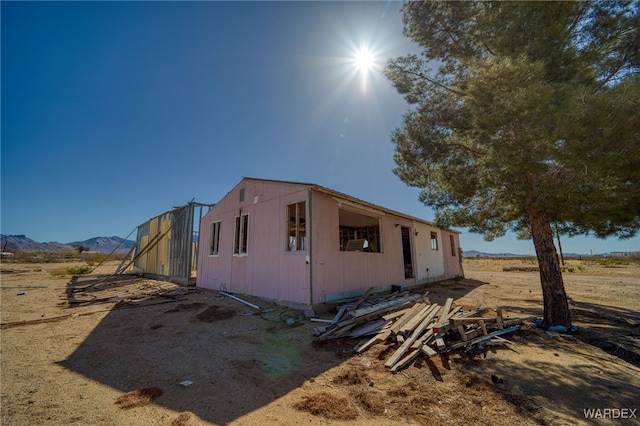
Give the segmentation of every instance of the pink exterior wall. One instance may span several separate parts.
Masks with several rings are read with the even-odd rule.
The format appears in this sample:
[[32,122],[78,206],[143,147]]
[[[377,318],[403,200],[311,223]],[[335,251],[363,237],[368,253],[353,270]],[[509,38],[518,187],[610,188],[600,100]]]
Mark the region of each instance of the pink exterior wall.
[[[308,304],[310,299],[309,278],[310,268],[306,261],[307,251],[297,252],[286,252],[286,205],[307,200],[309,190],[307,185],[278,183],[248,179],[245,179],[231,191],[201,219],[200,246],[197,286],[210,289],[225,290],[236,293]],[[249,214],[248,228],[247,255],[233,255],[235,227],[235,217],[240,214]],[[208,255],[211,241],[211,222],[221,221],[219,255],[215,256]],[[239,201],[240,189],[244,189],[244,201]]]
[[[463,273],[460,256],[460,246],[459,235],[458,233],[446,230],[442,230],[443,240],[443,256],[445,275],[446,278],[462,277]],[[454,246],[452,251],[451,237],[453,237]]]
[[[312,195],[312,257],[313,303],[319,303],[360,294],[371,286],[377,288],[405,282],[400,227],[395,224],[411,227],[413,222],[379,210],[357,205],[346,200],[342,203],[334,197],[322,192],[314,191]],[[340,251],[339,242],[339,221],[338,210],[341,205],[345,209],[380,218],[381,245],[382,253]]]
[[[244,179],[201,219],[197,283],[199,287],[253,295],[270,299],[310,305],[359,295],[372,286],[379,290],[386,290],[391,285],[412,286],[426,282],[426,267],[431,269],[430,281],[461,276],[462,272],[457,251],[459,240],[457,233],[440,229],[430,224],[387,211],[329,190],[313,189],[315,185],[251,179]],[[360,252],[340,251],[339,208],[379,219],[381,252]],[[287,205],[306,201],[307,251],[286,252],[287,230]],[[249,215],[247,255],[233,255],[235,219],[240,213]],[[402,237],[402,227],[409,227],[414,278],[405,279]],[[221,221],[219,255],[209,255],[211,239],[211,223]],[[431,230],[437,231],[440,245],[437,254],[431,251],[429,236]],[[456,256],[452,256],[449,235],[453,235],[456,246]],[[240,201],[240,189],[244,189],[244,201]]]

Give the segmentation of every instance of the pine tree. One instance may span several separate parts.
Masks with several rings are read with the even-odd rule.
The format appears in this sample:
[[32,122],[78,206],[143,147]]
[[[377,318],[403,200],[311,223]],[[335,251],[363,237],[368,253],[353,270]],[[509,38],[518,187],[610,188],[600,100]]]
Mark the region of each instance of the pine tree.
[[583,235],[633,237],[640,228],[640,2],[438,2],[407,2],[404,7],[404,33],[421,47],[420,53],[392,59],[384,70],[387,77],[410,105],[401,127],[394,131],[396,174],[409,185],[421,188],[420,200],[436,210],[436,220],[440,225],[466,227],[490,240],[514,230],[521,238],[532,238],[537,256],[544,301],[543,327],[558,325],[572,327],[558,256],[553,241],[553,228],[565,235]]

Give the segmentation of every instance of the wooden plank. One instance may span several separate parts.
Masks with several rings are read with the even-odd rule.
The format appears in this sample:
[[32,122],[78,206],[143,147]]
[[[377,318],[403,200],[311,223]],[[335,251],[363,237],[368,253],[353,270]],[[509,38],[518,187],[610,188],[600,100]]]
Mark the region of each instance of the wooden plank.
[[405,303],[414,301],[421,297],[421,295],[409,295],[409,296],[388,301],[371,307],[354,310],[349,313],[353,317],[359,317],[367,315],[390,308],[403,305]]
[[457,329],[463,341],[467,341],[468,339],[466,332],[464,329],[465,328],[461,325],[459,325],[458,324]]
[[483,335],[482,330],[479,328],[466,332],[466,336],[468,340],[476,338],[476,337],[481,336]]
[[442,316],[438,318],[442,318],[446,317],[449,313],[451,309],[453,302],[454,299],[452,298],[447,298],[443,307],[442,312]]
[[392,372],[395,372],[399,369],[405,366],[414,359],[421,353],[421,347],[427,343],[433,336],[433,330],[428,330],[412,344],[410,348],[411,352],[395,364],[391,369]]
[[391,335],[391,331],[387,329],[380,332],[376,335],[372,337],[368,340],[362,343],[360,343],[354,348],[354,352],[361,353],[379,341],[384,341]]
[[503,326],[507,328],[511,327],[515,325],[521,325],[523,321],[523,319],[506,319],[508,320],[503,320]]
[[386,320],[392,320],[400,317],[409,312],[411,308],[406,308],[408,309],[404,309],[389,313],[389,314],[383,316],[382,318]]
[[419,355],[422,352],[418,350],[414,350],[411,352],[391,367],[390,371],[395,372],[409,363]]
[[438,352],[432,349],[428,344],[423,344],[420,350],[430,358],[437,355],[438,353]]
[[421,310],[424,305],[425,304],[421,302],[417,302],[410,308],[409,308],[408,312],[397,320],[391,328],[391,332],[396,335],[400,330],[400,328],[404,325],[420,310]]
[[421,347],[433,338],[433,331],[430,329],[420,337],[413,343],[409,349],[411,352],[395,364],[391,369],[392,372],[396,372],[396,371],[405,366],[414,359],[421,353]]
[[510,328],[496,331],[485,336],[480,337],[466,342],[462,342],[454,344],[448,347],[447,350],[454,350],[466,346],[477,344],[490,339],[494,337],[517,331],[519,328],[519,326],[515,326]]
[[376,334],[385,327],[386,327],[390,324],[382,318],[377,320],[371,321],[359,326],[352,329],[346,336],[347,337],[355,338],[369,335]]
[[[499,329],[502,330],[504,329],[503,321],[501,316],[502,315],[496,317],[497,323]],[[501,314],[501,312],[499,313]]]
[[[320,339],[326,338],[331,335],[338,330],[340,330],[344,327],[351,325],[355,326],[371,320],[379,318],[390,311],[395,309],[398,307],[394,305],[377,311],[372,312],[366,315],[360,316],[356,318],[352,318],[348,320],[344,320],[332,326],[328,327],[325,333],[324,333],[317,337]],[[405,305],[406,304],[411,302],[404,301]]]
[[483,335],[488,335],[485,322],[483,320],[479,320],[478,323],[483,333]]
[[374,289],[374,287],[370,287],[355,303],[349,310],[349,312],[351,312],[355,310],[373,293]]
[[464,318],[453,318],[449,319],[449,324],[456,326],[461,325],[465,325],[476,324],[480,321],[484,321],[485,323],[490,322],[497,322],[499,317],[468,317]]
[[400,327],[400,333],[407,335],[411,334],[424,319],[430,313],[434,306],[439,307],[438,305],[426,305],[405,324],[404,326]]
[[443,340],[442,335],[437,335],[435,338],[435,342],[438,349],[442,351],[445,350],[446,350],[446,345]]
[[347,325],[332,333],[329,338],[338,338],[345,334],[358,325],[357,323],[354,323]]
[[336,324],[342,317],[347,309],[347,305],[342,305],[338,312],[335,316],[331,322],[331,324]]
[[409,348],[420,336],[425,330],[428,326],[433,320],[439,309],[439,305],[433,304],[431,310],[428,314],[411,335],[402,345],[391,357],[384,365],[389,368],[393,367],[395,364],[404,354]]

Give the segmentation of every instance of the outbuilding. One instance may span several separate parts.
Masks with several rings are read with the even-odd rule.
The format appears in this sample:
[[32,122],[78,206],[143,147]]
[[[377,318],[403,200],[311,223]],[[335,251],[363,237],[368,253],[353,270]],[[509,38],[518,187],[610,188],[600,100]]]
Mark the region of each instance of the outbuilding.
[[372,286],[377,291],[388,291],[395,285],[402,289],[463,276],[459,232],[440,228],[429,222],[367,202],[316,184],[251,178],[244,178],[202,217],[200,224],[197,287],[261,297],[286,304],[308,306],[358,296]]

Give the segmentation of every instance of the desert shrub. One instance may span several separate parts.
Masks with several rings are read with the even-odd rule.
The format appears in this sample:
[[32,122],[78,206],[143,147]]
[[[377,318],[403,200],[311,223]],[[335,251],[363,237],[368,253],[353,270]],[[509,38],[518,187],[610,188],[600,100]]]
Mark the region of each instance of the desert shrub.
[[355,401],[362,409],[368,413],[375,415],[381,415],[385,413],[385,408],[384,397],[378,392],[368,389],[366,390],[359,390],[353,393],[352,396]]
[[595,258],[596,263],[602,266],[611,268],[614,267],[624,264],[624,263],[621,258],[613,257],[599,257]]
[[308,396],[293,405],[295,409],[307,412],[316,416],[323,417],[328,419],[345,420],[353,420],[357,418],[358,412],[354,404],[350,399],[333,395],[326,392],[322,392],[316,395]]
[[58,267],[51,271],[51,274],[56,276],[75,275],[83,275],[88,273],[91,271],[91,267],[87,265],[80,265],[76,266],[64,266]]
[[155,399],[163,394],[163,392],[160,388],[154,387],[148,388],[138,389],[124,394],[116,399],[115,404],[120,406],[120,408],[127,409],[138,407],[150,404]]

